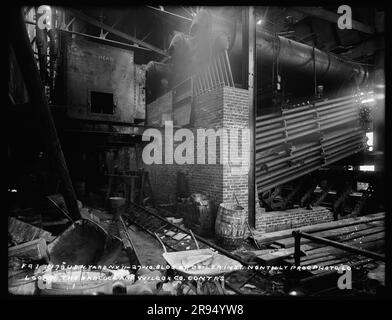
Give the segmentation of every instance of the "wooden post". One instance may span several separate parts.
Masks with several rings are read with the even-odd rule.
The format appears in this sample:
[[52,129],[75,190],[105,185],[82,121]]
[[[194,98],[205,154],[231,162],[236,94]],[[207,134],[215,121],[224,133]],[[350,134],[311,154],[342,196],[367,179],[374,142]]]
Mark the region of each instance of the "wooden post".
[[69,174],[52,116],[46,98],[32,50],[26,28],[23,15],[21,9],[16,7],[9,10],[10,20],[10,29],[14,34],[11,38],[11,42],[15,52],[15,55],[22,73],[32,106],[35,107],[43,134],[46,140],[48,151],[51,157],[63,183],[64,191],[64,198],[68,209],[72,217],[76,220],[80,218],[80,214],[75,193]]
[[300,266],[300,260],[301,252],[300,248],[301,242],[301,236],[299,232],[300,231],[293,231],[293,235],[295,240],[295,246],[294,257],[295,265],[296,267]]
[[248,179],[248,219],[249,223],[252,227],[256,227],[255,214],[256,200],[255,193],[256,195],[255,174],[255,132],[256,110],[257,104],[256,99],[257,95],[256,76],[256,35],[255,10],[253,6],[243,8],[242,26],[243,63],[242,67],[243,73],[243,88],[248,89],[249,97],[249,145],[250,157]]

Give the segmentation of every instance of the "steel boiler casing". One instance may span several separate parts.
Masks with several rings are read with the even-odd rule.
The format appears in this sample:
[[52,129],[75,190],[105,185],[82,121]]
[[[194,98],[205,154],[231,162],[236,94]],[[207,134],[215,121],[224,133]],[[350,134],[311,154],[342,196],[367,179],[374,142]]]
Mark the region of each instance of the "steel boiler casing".
[[63,67],[62,71],[63,77],[64,103],[67,107],[67,113],[69,117],[79,119],[131,123],[138,119],[145,119],[145,71],[143,66],[134,65],[134,55],[132,51],[80,39],[66,38],[64,42]]

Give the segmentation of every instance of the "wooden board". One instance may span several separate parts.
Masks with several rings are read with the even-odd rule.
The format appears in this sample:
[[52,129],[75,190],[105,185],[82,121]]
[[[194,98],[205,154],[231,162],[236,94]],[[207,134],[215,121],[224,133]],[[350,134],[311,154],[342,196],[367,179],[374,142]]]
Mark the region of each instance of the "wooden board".
[[42,238],[49,242],[53,240],[53,237],[51,233],[40,228],[34,226],[12,217],[8,217],[8,232],[11,236],[13,240],[18,244],[26,242],[31,241],[38,238]]
[[385,212],[378,213],[354,218],[344,219],[336,221],[314,225],[297,228],[290,229],[269,233],[264,233],[256,231],[253,232],[255,240],[262,244],[271,243],[278,240],[290,237],[292,237],[292,232],[296,230],[301,230],[301,231],[310,233],[315,232],[319,232],[332,229],[340,228],[352,225],[371,222],[372,219],[385,218]]
[[[385,226],[381,226],[366,224],[359,225],[341,228],[314,233],[312,235],[329,239],[334,238],[338,241],[343,240],[341,241],[352,239],[360,236],[379,232],[380,231],[385,230]],[[277,244],[284,248],[289,248],[294,246],[294,237],[290,237],[292,238],[287,238],[276,241],[276,245]],[[311,240],[307,239],[301,239],[301,245],[312,242]]]
[[[327,259],[328,256],[339,257],[354,255],[353,254],[341,249],[326,246],[306,251],[308,256],[301,258],[301,266],[304,261],[305,263],[317,259],[318,263],[324,260],[319,258]],[[378,249],[382,248],[385,236],[385,232],[381,232],[369,236],[362,240],[362,243],[358,244],[358,241],[353,240],[346,243],[344,243],[361,249],[372,250]],[[294,259],[293,258],[289,259],[284,259],[285,263],[294,264]]]
[[[324,247],[325,251],[311,254],[309,256],[301,257],[301,265],[306,265],[317,264],[321,262],[346,256],[353,256],[354,254],[349,253],[340,249]],[[375,240],[377,241],[372,241],[365,244],[362,248],[368,250],[377,251],[383,248],[384,244],[382,240]],[[285,262],[292,264],[294,264],[294,259],[286,259]]]
[[[262,263],[266,265],[269,265],[274,263],[283,258],[288,257],[294,254],[294,248],[290,248],[288,249],[281,249],[276,251],[272,251],[261,255],[257,255],[257,259]],[[313,249],[313,247],[308,245],[305,245],[301,246],[301,251],[302,251],[306,254],[307,249],[308,250]]]
[[15,246],[8,248],[8,257],[17,257],[23,259],[29,260],[36,261],[43,259],[47,262],[49,262],[48,253],[46,242],[44,238],[40,238]]

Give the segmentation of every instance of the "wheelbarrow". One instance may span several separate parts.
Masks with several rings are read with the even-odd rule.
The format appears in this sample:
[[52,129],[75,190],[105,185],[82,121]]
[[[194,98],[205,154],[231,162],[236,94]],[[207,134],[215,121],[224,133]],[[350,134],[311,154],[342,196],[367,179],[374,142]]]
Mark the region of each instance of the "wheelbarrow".
[[[157,234],[155,235],[162,246],[164,251],[162,255],[169,266],[177,273],[182,276],[186,277],[186,279],[194,279],[198,277],[215,276],[220,276],[241,269],[242,264],[235,260],[221,254],[216,251],[209,248],[205,249],[200,249],[197,241],[194,236],[193,232],[190,230],[191,235],[195,243],[197,250],[189,250],[173,252],[168,252],[164,244]],[[223,289],[218,288],[218,291],[222,294],[224,294]],[[198,288],[197,291],[199,291],[199,281],[197,281]],[[218,286],[216,280],[214,280],[215,284]]]

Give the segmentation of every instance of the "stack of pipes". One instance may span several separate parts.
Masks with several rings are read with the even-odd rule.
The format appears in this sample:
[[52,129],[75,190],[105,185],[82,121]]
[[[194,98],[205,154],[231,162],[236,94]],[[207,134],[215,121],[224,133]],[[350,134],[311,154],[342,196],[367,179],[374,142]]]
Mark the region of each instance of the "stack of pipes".
[[311,172],[354,154],[366,148],[366,137],[365,132],[360,123],[360,110],[362,106],[360,95],[351,95],[330,100],[312,103],[292,109],[283,110],[281,114],[274,114],[257,117],[256,122],[256,180],[258,192],[260,193],[305,175]]

